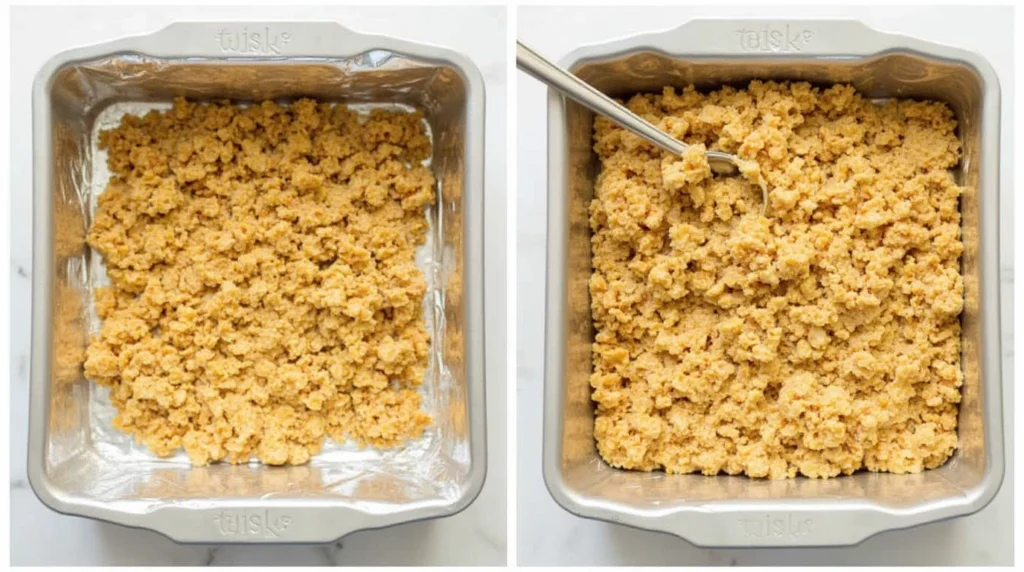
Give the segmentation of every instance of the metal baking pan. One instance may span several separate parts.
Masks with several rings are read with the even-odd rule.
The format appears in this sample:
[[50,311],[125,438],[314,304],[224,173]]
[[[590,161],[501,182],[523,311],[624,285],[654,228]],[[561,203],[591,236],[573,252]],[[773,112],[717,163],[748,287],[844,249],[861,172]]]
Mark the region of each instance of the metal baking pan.
[[603,462],[595,449],[589,381],[592,335],[588,280],[591,273],[588,212],[599,161],[591,150],[593,113],[548,91],[549,181],[546,340],[543,471],[548,488],[557,502],[576,515],[671,533],[702,546],[750,546],[853,545],[879,532],[974,513],[996,496],[1005,472],[1001,413],[1000,300],[997,267],[1000,86],[993,69],[984,59],[968,51],[876,31],[854,21],[696,20],[670,31],[640,35],[575,50],[559,62],[600,90],[614,96],[689,84],[709,88],[757,79],[803,80],[815,83],[850,83],[871,98],[908,97],[935,99],[949,103],[957,115],[964,155],[957,174],[959,182],[973,190],[962,197],[965,292],[962,363],[965,376],[959,422],[960,448],[943,467],[912,475],[860,473],[832,479],[756,480],[741,476],[674,475],[616,470]]
[[[486,470],[485,437],[482,262],[484,95],[482,76],[468,58],[449,50],[385,37],[360,34],[329,22],[178,23],[152,34],[64,52],[47,62],[37,75],[33,88],[34,198],[31,390],[28,471],[32,488],[44,503],[59,512],[151,529],[183,542],[329,542],[353,531],[457,513],[471,503],[482,487]],[[237,101],[288,100],[303,96],[349,104],[422,108],[434,140],[431,167],[437,179],[437,201],[427,212],[432,232],[416,260],[426,272],[428,289],[423,305],[433,344],[423,388],[425,408],[435,420],[423,437],[391,450],[361,449],[352,444],[329,444],[308,465],[285,467],[218,464],[193,469],[184,455],[160,460],[110,426],[111,410],[105,391],[82,377],[86,336],[97,327],[91,292],[102,272],[102,261],[83,243],[96,198],[105,186],[103,153],[96,149],[96,131],[115,125],[123,113],[165,105],[178,95],[201,100],[229,98]]]

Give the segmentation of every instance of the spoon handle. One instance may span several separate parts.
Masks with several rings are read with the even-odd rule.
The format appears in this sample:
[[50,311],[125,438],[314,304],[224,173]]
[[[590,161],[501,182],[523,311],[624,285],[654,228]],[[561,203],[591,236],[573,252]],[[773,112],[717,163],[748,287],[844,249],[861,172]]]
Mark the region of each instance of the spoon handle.
[[680,156],[686,151],[687,145],[677,140],[575,76],[542,56],[517,39],[517,67],[535,78],[595,112],[608,118],[628,130],[673,154]]

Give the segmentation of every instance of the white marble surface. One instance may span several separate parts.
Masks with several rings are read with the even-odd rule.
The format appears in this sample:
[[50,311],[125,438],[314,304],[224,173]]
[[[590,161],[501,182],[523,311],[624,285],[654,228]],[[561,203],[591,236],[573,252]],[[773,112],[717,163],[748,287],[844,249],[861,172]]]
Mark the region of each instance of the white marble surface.
[[[12,513],[11,558],[12,564],[55,565],[171,564],[184,565],[221,564],[305,565],[354,564],[496,565],[506,562],[505,303],[505,123],[506,91],[505,8],[302,8],[139,8],[88,9],[63,7],[47,9],[14,9],[12,13],[12,141],[22,143],[12,145],[11,354],[11,509]],[[26,485],[26,457],[29,341],[28,336],[31,265],[31,159],[30,86],[35,73],[46,59],[65,49],[127,35],[154,31],[175,20],[335,20],[355,29],[450,47],[471,57],[485,77],[487,88],[486,258],[486,341],[488,393],[488,475],[481,495],[466,511],[448,518],[355,533],[330,546],[182,546],[156,533],[60,515],[43,506]]]
[[550,497],[542,481],[540,459],[543,355],[543,306],[528,301],[543,299],[546,201],[545,90],[539,83],[520,73],[518,77],[518,280],[516,290],[519,303],[517,382],[518,563],[523,564],[630,564],[691,565],[737,564],[741,565],[852,564],[1013,564],[1013,436],[1011,415],[1013,399],[1012,288],[1012,234],[1009,215],[1012,211],[1012,15],[1009,9],[967,8],[850,8],[800,7],[715,8],[691,6],[674,9],[521,8],[518,13],[518,37],[555,60],[577,46],[655,29],[665,29],[696,17],[811,18],[857,18],[875,27],[972,49],[986,57],[998,71],[1003,91],[1002,166],[1003,212],[1002,263],[1004,396],[1007,473],[1000,493],[986,509],[969,517],[876,536],[853,548],[712,550],[695,547],[675,537],[576,517],[561,509]]

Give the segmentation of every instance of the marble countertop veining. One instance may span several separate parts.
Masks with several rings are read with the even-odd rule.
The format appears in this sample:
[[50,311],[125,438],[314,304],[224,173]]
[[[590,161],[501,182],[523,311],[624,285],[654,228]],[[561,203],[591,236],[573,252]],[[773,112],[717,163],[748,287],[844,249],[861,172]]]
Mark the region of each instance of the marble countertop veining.
[[11,458],[12,564],[39,565],[203,565],[207,564],[310,565],[352,564],[499,565],[506,563],[505,367],[505,169],[505,9],[500,7],[469,7],[455,20],[449,8],[304,8],[300,18],[292,8],[257,7],[235,8],[198,7],[140,8],[126,12],[121,8],[13,8],[11,43],[19,49],[12,61],[12,131],[16,140],[31,140],[30,86],[37,70],[51,56],[66,49],[128,35],[152,32],[174,21],[334,20],[358,30],[451,47],[471,57],[485,77],[487,94],[486,173],[487,202],[485,251],[489,264],[485,279],[487,323],[488,471],[485,486],[476,501],[462,513],[451,517],[355,533],[327,546],[213,546],[179,545],[157,533],[59,514],[44,506],[29,488],[26,474],[31,276],[31,146],[12,146],[11,359]]
[[1001,284],[1003,316],[1002,323],[1006,473],[1000,493],[987,508],[971,516],[878,535],[857,546],[844,548],[719,550],[700,548],[672,536],[577,517],[564,511],[551,499],[542,480],[540,457],[529,453],[541,448],[543,349],[543,306],[522,303],[544,298],[544,266],[535,262],[544,259],[546,234],[546,135],[545,88],[520,73],[517,84],[518,128],[518,260],[516,293],[519,301],[517,383],[518,564],[560,565],[787,565],[1012,564],[1013,560],[1013,347],[1012,188],[1012,126],[1013,108],[1012,13],[1009,8],[895,7],[729,7],[691,6],[649,8],[658,11],[657,18],[639,8],[520,8],[518,15],[519,38],[555,60],[578,46],[658,29],[668,29],[693,18],[769,18],[773,19],[854,18],[880,29],[959,46],[982,54],[996,69],[1001,81],[1004,127],[1001,134],[1002,237]]

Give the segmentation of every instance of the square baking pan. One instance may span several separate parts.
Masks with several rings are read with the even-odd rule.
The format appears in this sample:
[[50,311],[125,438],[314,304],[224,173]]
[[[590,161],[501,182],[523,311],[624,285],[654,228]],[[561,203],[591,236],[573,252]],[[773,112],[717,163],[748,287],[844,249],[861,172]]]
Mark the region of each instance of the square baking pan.
[[[482,487],[486,470],[483,329],[483,206],[484,86],[480,73],[468,58],[449,50],[381,36],[364,35],[330,22],[177,23],[155,33],[64,52],[44,64],[33,85],[34,196],[31,385],[28,473],[32,488],[44,503],[59,512],[151,529],[183,542],[329,542],[356,530],[454,514],[470,504]],[[435,420],[422,437],[390,450],[362,449],[351,443],[330,443],[305,466],[273,467],[257,464],[192,467],[184,454],[160,460],[110,425],[113,414],[106,391],[83,377],[82,367],[88,335],[98,328],[91,291],[103,281],[102,261],[84,242],[97,196],[106,185],[105,154],[97,148],[97,131],[116,126],[121,116],[167,106],[176,95],[198,100],[287,101],[303,97],[358,106],[423,110],[434,143],[430,166],[437,180],[437,200],[426,210],[431,232],[416,257],[428,284],[423,306],[432,345],[422,391],[424,408]]]
[[594,412],[589,381],[593,335],[588,284],[591,270],[588,208],[599,163],[592,149],[593,113],[549,90],[548,102],[548,220],[543,471],[548,489],[559,504],[576,515],[671,533],[703,547],[852,545],[880,532],[973,513],[984,507],[996,494],[1004,475],[1000,367],[998,249],[1000,87],[993,69],[982,57],[967,51],[873,30],[856,21],[695,20],[669,31],[640,35],[578,49],[559,62],[590,84],[613,97],[693,84],[705,90],[726,85],[744,85],[752,79],[799,80],[817,84],[850,83],[869,98],[924,98],[944,101],[954,109],[964,154],[955,176],[968,190],[961,199],[965,304],[962,316],[962,363],[964,378],[958,428],[960,447],[942,467],[911,475],[862,472],[827,480],[797,479],[773,481],[736,476],[675,475],[614,469],[599,458],[594,439]]

